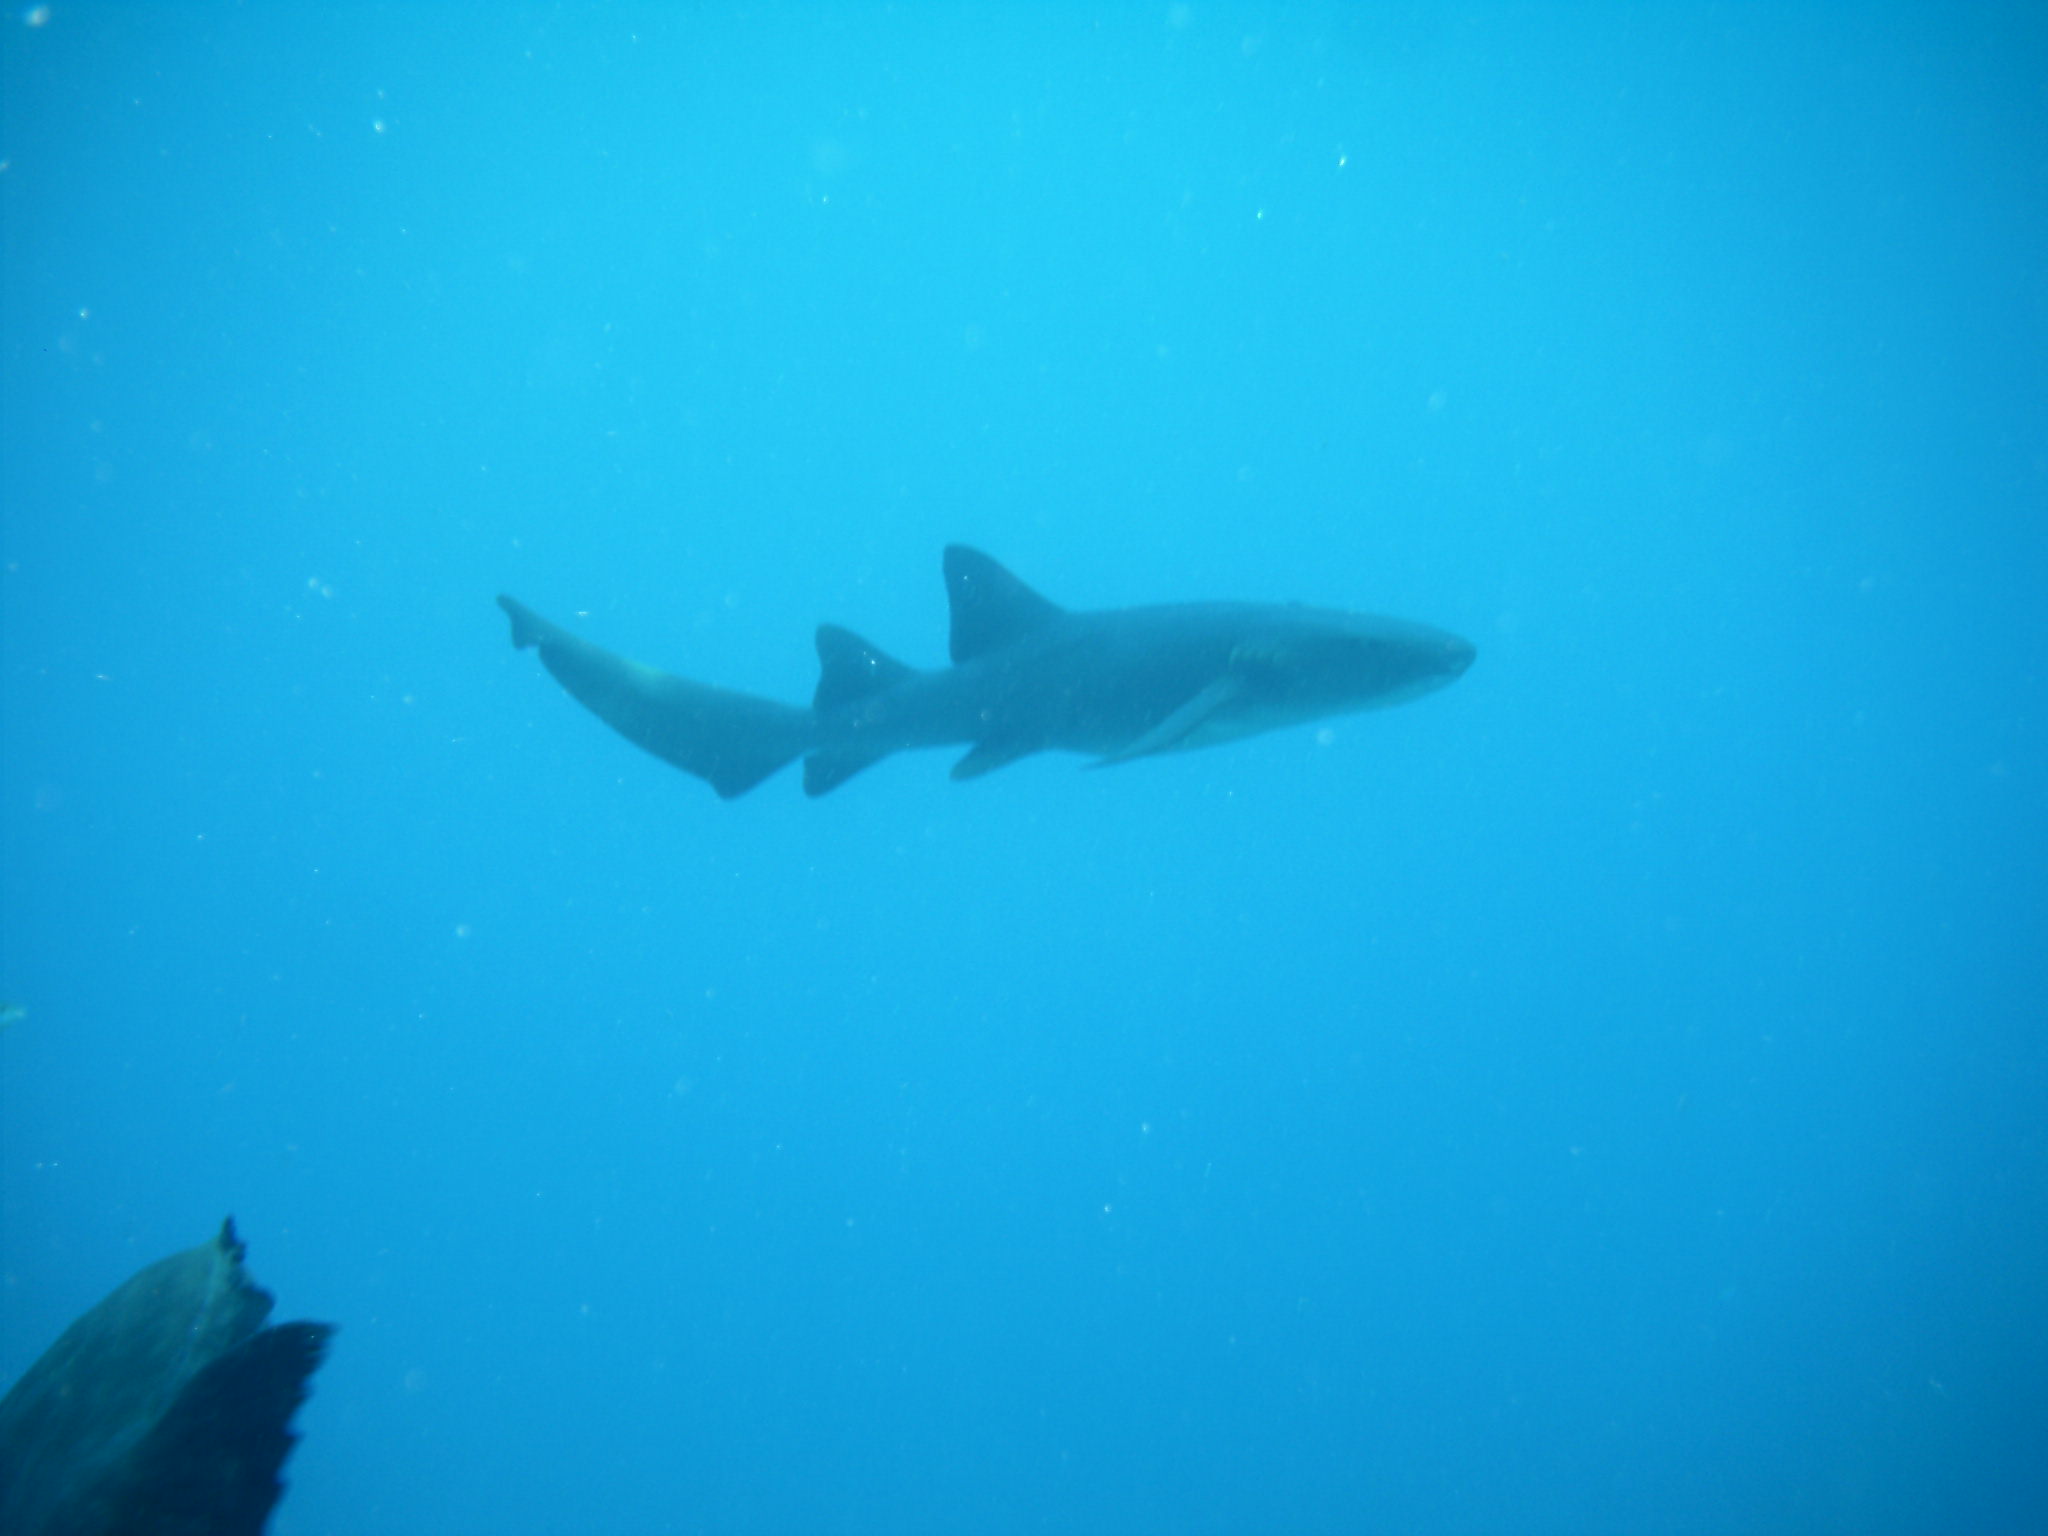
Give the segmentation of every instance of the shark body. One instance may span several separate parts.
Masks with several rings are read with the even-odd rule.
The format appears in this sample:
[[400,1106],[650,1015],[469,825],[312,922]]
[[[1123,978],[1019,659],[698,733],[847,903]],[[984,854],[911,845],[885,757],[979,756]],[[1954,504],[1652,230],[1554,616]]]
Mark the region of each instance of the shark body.
[[802,756],[806,793],[821,796],[879,759],[901,750],[966,744],[970,751],[953,766],[954,779],[970,779],[1034,753],[1053,750],[1090,754],[1102,765],[1224,742],[1293,724],[1403,702],[1456,681],[1475,657],[1471,644],[1440,629],[1391,618],[1288,604],[1196,603],[1094,611],[1068,611],[1039,594],[986,554],[956,544],[945,551],[944,569],[951,610],[951,666],[913,669],[842,627],[822,625],[815,637],[822,670],[810,708],[788,705],[662,673],[585,641],[504,595],[515,647],[532,648],[568,692],[629,740],[734,798]]

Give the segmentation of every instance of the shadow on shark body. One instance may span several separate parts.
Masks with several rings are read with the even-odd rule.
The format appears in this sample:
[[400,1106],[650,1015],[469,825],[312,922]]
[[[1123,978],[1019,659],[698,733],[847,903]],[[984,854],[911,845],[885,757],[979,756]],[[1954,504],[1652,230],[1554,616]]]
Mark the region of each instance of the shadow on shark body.
[[710,784],[722,798],[739,796],[801,756],[806,793],[821,796],[886,756],[902,750],[967,745],[951,776],[968,780],[1043,750],[1084,753],[1101,766],[1227,742],[1282,727],[1403,702],[1449,685],[1469,668],[1476,649],[1451,633],[1395,618],[1287,604],[1219,602],[1074,612],[1047,600],[986,554],[956,544],[944,552],[944,571],[951,612],[950,667],[913,669],[844,628],[822,624],[815,635],[821,674],[808,709],[666,674],[587,642],[502,594],[515,648],[531,648],[570,694],[629,741]]

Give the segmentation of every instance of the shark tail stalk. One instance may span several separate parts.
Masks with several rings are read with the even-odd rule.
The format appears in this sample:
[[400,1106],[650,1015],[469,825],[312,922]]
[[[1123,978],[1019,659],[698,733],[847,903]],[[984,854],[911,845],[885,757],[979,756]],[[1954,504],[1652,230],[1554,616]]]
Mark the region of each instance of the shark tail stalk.
[[811,710],[677,677],[609,652],[561,628],[507,595],[497,601],[510,618],[515,649],[536,648],[544,665],[570,695],[630,741],[663,760],[709,783],[721,798],[731,799],[747,792],[811,748],[815,733]]

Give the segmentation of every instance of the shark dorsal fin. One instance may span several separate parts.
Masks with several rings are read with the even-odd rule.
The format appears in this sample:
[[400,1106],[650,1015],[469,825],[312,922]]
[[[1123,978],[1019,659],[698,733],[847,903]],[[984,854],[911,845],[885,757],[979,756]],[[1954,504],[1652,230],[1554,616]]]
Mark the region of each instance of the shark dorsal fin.
[[820,662],[820,673],[813,699],[813,710],[820,714],[892,688],[914,676],[914,670],[850,631],[835,625],[820,625],[816,633],[816,646]]
[[950,655],[956,666],[1000,650],[1053,623],[1064,611],[1024,583],[991,557],[963,545],[950,545],[944,551],[944,569],[951,614]]

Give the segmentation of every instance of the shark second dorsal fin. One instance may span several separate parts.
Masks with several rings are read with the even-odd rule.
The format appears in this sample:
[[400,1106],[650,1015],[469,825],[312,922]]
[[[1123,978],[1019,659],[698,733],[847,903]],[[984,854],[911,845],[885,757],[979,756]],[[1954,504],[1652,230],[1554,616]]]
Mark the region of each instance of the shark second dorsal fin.
[[963,545],[950,545],[944,551],[944,571],[951,613],[950,655],[957,666],[1006,647],[1060,619],[1064,610],[1028,586],[990,556]]
[[820,673],[813,699],[813,711],[820,714],[890,689],[915,675],[914,670],[852,632],[836,625],[824,624],[816,631],[816,646],[820,662]]

